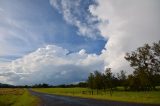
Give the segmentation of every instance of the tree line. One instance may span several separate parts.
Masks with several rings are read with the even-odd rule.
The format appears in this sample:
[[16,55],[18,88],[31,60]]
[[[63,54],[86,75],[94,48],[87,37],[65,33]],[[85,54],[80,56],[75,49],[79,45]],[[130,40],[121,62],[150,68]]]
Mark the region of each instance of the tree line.
[[125,90],[147,91],[152,90],[156,90],[156,86],[159,86],[160,84],[160,41],[156,43],[151,44],[153,45],[146,44],[143,46],[136,49],[138,50],[133,51],[130,53],[126,53],[125,57],[124,57],[130,64],[130,65],[133,69],[133,73],[128,75],[127,76],[126,71],[120,71],[120,73],[114,74],[112,72],[111,68],[106,68],[106,70],[102,73],[98,71],[93,72],[95,73],[90,73],[90,74],[87,81],[88,85],[89,88],[93,89],[97,89],[97,91],[101,89],[105,90],[108,89],[109,89],[111,93],[117,86],[123,86]]
[[88,86],[87,82],[78,82],[80,83],[70,84],[64,84],[56,85],[52,85],[45,83],[36,84],[32,85],[14,85],[4,84],[0,83],[0,88],[67,88],[80,87],[84,87],[82,88],[87,87],[88,87]]

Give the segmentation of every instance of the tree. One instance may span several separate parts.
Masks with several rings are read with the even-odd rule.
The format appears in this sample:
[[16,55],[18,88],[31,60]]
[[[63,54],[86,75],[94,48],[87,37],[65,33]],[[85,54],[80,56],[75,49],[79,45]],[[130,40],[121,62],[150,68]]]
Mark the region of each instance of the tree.
[[[130,66],[134,68],[135,69],[133,75],[134,79],[133,77],[132,79],[136,80],[131,82],[137,82],[136,85],[137,86],[139,86],[135,88],[139,90],[145,90],[154,89],[156,84],[155,85],[156,79],[154,78],[158,73],[159,75],[160,69],[160,40],[158,43],[154,43],[153,46],[151,46],[147,44],[146,44],[142,47],[140,47],[135,51],[126,54],[125,59],[130,62]],[[131,83],[134,84],[136,83]]]
[[[149,64],[151,56],[151,50],[150,52],[151,47],[147,44],[143,45],[145,46],[139,48],[135,51],[130,54],[128,53],[126,54],[125,59],[129,61],[132,68],[133,67],[135,69],[134,74],[133,72],[135,78],[133,79],[136,81],[133,81],[138,83],[135,85],[137,85],[136,89],[139,90],[141,89],[142,90],[150,86],[149,84],[151,84],[148,79],[149,78],[149,74],[151,71],[149,69],[150,65],[149,67],[150,63]],[[136,83],[132,83],[134,84]]]
[[151,47],[152,53],[151,67],[149,68],[153,71],[150,73],[150,79],[152,82],[153,87],[156,88],[154,87],[160,83],[160,41],[156,43],[153,43],[153,46]]

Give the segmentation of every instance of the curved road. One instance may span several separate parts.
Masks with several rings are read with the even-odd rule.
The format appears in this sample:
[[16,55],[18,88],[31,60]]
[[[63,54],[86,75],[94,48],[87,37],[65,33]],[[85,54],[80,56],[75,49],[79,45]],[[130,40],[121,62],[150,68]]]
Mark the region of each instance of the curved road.
[[42,102],[41,106],[160,106],[160,105],[154,105],[140,104],[132,103],[120,102],[110,101],[106,101],[91,99],[80,98],[76,97],[62,96],[55,95],[51,94],[41,93],[30,90],[28,90],[32,93],[31,94],[36,96],[40,98]]

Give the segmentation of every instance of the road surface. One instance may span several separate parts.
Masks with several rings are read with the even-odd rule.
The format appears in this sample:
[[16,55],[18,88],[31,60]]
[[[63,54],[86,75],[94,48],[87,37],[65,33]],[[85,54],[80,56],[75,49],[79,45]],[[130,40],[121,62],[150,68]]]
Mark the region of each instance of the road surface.
[[28,90],[32,93],[31,94],[36,96],[40,98],[42,102],[41,106],[160,106],[160,105],[149,105],[143,104],[129,103],[123,102],[107,101],[100,100],[90,99],[80,98],[76,97],[62,96],[55,95],[51,94],[41,93],[30,90]]

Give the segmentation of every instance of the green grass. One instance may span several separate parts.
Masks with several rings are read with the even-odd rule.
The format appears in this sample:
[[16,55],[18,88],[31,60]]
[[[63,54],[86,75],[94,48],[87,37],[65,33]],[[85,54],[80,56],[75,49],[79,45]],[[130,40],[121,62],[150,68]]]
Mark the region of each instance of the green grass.
[[[11,88],[8,89],[7,87],[7,90],[3,88],[4,89],[0,89],[1,93],[3,90],[3,92],[5,92],[0,94],[0,106],[37,106],[39,103],[39,99],[33,96],[29,93],[27,89],[16,89],[14,90]],[[18,92],[22,92],[20,94],[16,93]]]
[[160,91],[155,91],[143,92],[139,92],[123,91],[114,91],[112,97],[109,92],[99,91],[98,96],[96,91],[95,90],[93,95],[92,95],[89,93],[90,89],[86,88],[34,88],[36,89],[32,89],[39,92],[43,92],[45,93],[61,95],[72,96],[80,97],[85,98],[90,98],[104,100],[112,100],[117,101],[134,102],[139,103],[156,104],[160,104]]

